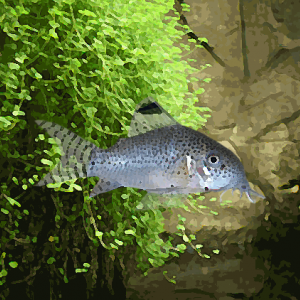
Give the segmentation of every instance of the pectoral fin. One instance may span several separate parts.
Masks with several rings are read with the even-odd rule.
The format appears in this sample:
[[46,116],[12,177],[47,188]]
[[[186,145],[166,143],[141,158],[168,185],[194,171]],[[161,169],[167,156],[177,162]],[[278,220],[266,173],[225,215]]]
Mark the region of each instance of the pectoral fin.
[[96,185],[94,187],[91,193],[90,192],[90,197],[93,197],[101,193],[104,193],[115,189],[121,186],[121,184],[115,181],[112,181],[109,179],[102,178],[104,179],[100,179]]
[[135,207],[139,210],[157,209],[161,206],[162,207],[180,207],[181,205],[186,199],[188,195],[186,194],[165,194],[147,193],[142,199],[140,203]]

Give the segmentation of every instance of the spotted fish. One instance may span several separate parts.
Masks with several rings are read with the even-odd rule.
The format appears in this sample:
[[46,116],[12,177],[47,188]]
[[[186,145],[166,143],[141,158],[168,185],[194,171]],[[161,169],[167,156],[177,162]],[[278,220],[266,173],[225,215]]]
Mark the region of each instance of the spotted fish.
[[138,105],[132,119],[127,138],[122,138],[113,146],[107,149],[100,149],[92,143],[85,140],[69,130],[57,124],[40,120],[35,121],[38,125],[45,129],[50,136],[54,138],[63,153],[59,164],[41,180],[37,183],[37,187],[51,183],[58,183],[82,177],[99,177],[99,181],[92,190],[90,197],[113,190],[119,187],[131,187],[146,190],[149,195],[185,195],[191,193],[218,191],[223,191],[239,189],[241,194],[245,193],[251,202],[255,202],[251,195],[266,198],[250,188],[242,164],[234,153],[216,141],[199,132],[179,124],[156,102],[149,96]]

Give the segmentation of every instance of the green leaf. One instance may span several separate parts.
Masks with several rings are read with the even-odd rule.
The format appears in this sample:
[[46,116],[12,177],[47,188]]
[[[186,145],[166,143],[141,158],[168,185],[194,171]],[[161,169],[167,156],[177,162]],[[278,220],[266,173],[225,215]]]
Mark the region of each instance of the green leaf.
[[18,205],[16,206],[21,207],[21,204],[12,198],[4,194],[5,197],[9,202],[12,206],[14,205]]
[[130,235],[134,235],[135,237],[135,232],[132,230],[125,230],[125,232],[123,233]]
[[111,248],[119,250],[118,249],[118,247],[112,243],[110,243]]
[[184,251],[186,249],[186,245],[182,244],[178,244],[176,247],[181,251]]
[[8,126],[12,124],[8,119],[7,121],[7,117],[0,117],[0,122],[4,123],[6,127],[7,126]]
[[18,181],[16,177],[12,177],[13,182],[17,185],[19,185]]
[[93,17],[97,17],[97,15],[91,11],[84,9],[86,10],[80,10],[78,11],[79,13],[84,15],[87,16]]
[[48,264],[52,264],[56,261],[54,257],[49,257],[51,258],[48,258],[47,262]]
[[13,70],[17,70],[21,68],[20,67],[18,64],[14,63],[8,63],[8,67]]
[[14,111],[11,113],[15,116],[22,115],[24,116],[26,114],[22,111]]
[[3,208],[1,208],[1,212],[5,214],[9,214],[9,211]]
[[56,32],[55,33],[55,29],[51,28],[49,31],[49,35],[54,38],[57,39],[58,39],[58,36]]
[[219,213],[211,210],[210,213],[215,214],[213,215],[218,215]]
[[49,22],[50,26],[54,28],[54,29],[60,26],[60,24],[55,22],[56,21],[52,20],[50,21]]
[[41,163],[48,165],[51,167],[53,164],[53,162],[49,160],[45,159],[41,159]]
[[64,269],[60,268],[58,268],[58,269],[63,276],[64,274]]
[[195,235],[191,234],[190,235],[190,239],[192,240],[196,240],[196,239]]
[[188,239],[187,235],[184,234],[183,237],[184,242],[189,242],[189,237]]
[[103,232],[98,231],[97,230],[95,234],[96,236],[101,238],[103,236]]
[[124,243],[121,241],[117,239],[115,239],[115,241],[118,245],[122,246]]
[[185,230],[185,227],[182,225],[180,224],[175,227],[179,230]]
[[18,266],[18,263],[14,261],[10,261],[12,262],[9,262],[10,267],[15,268]]

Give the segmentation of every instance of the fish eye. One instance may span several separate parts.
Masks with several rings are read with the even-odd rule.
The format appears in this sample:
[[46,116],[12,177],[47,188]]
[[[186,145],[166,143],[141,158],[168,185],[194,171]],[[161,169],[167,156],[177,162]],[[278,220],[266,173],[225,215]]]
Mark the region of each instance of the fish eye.
[[219,157],[215,155],[212,155],[208,157],[208,162],[212,164],[216,164],[219,163],[220,159]]

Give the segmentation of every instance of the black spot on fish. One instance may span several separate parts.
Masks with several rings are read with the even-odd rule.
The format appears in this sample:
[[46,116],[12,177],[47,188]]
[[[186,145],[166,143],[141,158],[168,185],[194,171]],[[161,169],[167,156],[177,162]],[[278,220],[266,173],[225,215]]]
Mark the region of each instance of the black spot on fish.
[[93,160],[92,165],[95,165],[95,162]]
[[208,191],[210,189],[207,187],[205,187],[205,191]]
[[[220,169],[223,170],[225,167],[225,165],[223,163]],[[226,172],[225,171],[225,173],[226,173]]]
[[147,105],[142,106],[138,111],[138,113],[140,113],[144,115],[151,114],[162,114],[162,112],[158,105],[154,102],[151,103]]

